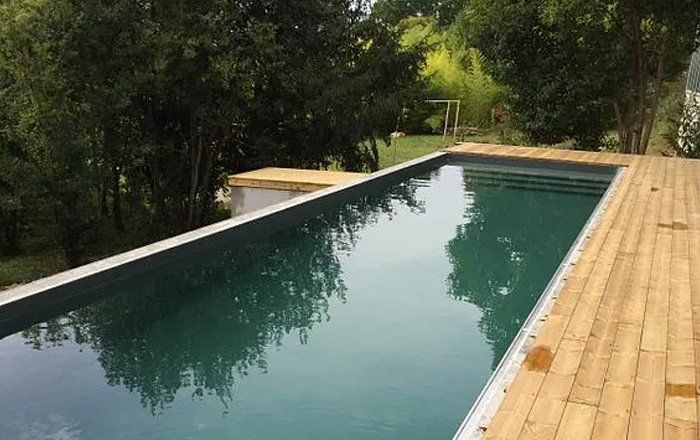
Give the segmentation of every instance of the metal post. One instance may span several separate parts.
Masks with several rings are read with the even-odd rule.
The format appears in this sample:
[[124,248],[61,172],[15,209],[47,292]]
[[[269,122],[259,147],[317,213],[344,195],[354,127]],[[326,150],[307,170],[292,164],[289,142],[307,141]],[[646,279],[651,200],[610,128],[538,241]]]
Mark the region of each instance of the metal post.
[[453,136],[453,143],[456,142],[456,138],[458,129],[459,118],[460,112],[461,100],[457,100],[456,114],[455,119],[454,131]]
[[443,134],[443,142],[444,142],[448,133],[449,115],[449,113],[451,101],[448,100],[447,103],[445,119],[445,122]]

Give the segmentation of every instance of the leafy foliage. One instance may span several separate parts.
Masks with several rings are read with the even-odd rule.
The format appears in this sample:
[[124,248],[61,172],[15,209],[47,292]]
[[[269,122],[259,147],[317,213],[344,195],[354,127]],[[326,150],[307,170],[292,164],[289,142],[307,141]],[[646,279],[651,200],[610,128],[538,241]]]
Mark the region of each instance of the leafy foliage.
[[656,114],[663,84],[681,71],[695,45],[700,9],[694,0],[636,2],[624,0],[553,0],[517,1],[473,0],[459,18],[457,28],[462,35],[485,54],[490,72],[511,90],[511,107],[518,126],[536,143],[554,143],[573,138],[581,148],[597,148],[613,119],[617,121],[621,152],[645,153]]
[[431,17],[435,19],[440,26],[446,26],[451,24],[456,16],[464,6],[465,0],[378,0],[373,7],[373,12],[385,22],[396,26],[400,21],[408,17]]
[[[455,41],[452,34],[437,27],[434,19],[423,17],[410,17],[401,21],[398,28],[402,36],[402,44],[408,48],[422,45],[428,48],[425,65],[421,73],[427,82],[426,97],[433,99],[458,99],[462,101],[460,121],[471,126],[485,127],[491,123],[491,111],[503,98],[503,90],[485,70],[484,57],[477,49],[460,47]],[[441,132],[444,124],[444,110],[439,108],[420,115],[425,119],[433,132]]]
[[[336,164],[348,170],[376,170],[378,159],[376,139],[392,131],[398,113],[416,94],[422,55],[418,49],[401,48],[396,32],[367,14],[365,3],[347,0],[310,0],[298,5],[272,1],[233,3],[220,0],[132,1],[38,0],[9,0],[0,5],[0,122],[0,166],[28,170],[17,176],[4,172],[0,192],[8,200],[35,200],[51,218],[52,232],[71,265],[83,263],[87,250],[109,228],[122,232],[144,223],[150,239],[199,226],[214,217],[216,195],[226,174],[268,165],[320,168]],[[21,225],[40,217],[36,210],[11,209]],[[11,228],[4,228],[8,203],[0,214],[4,237]],[[26,175],[33,175],[33,183],[24,182]]]
[[682,106],[677,113],[678,117],[674,122],[670,124],[671,129],[676,129],[669,138],[673,141],[673,146],[675,151],[679,156],[693,158],[700,158],[700,96],[696,93],[694,94],[688,93],[682,102]]
[[692,107],[688,108],[685,119],[685,124],[682,130],[681,135],[680,153],[685,157],[700,158],[700,119],[699,115],[700,111],[700,99],[696,97],[693,100]]

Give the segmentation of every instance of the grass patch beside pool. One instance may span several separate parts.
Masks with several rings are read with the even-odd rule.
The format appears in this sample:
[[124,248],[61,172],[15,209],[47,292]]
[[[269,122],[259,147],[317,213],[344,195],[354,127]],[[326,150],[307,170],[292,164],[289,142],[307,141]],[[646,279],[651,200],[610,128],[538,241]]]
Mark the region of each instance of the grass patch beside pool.
[[35,253],[0,259],[0,290],[6,289],[16,285],[26,283],[67,269],[64,259],[61,253],[56,251],[51,252]]
[[[405,137],[394,139],[391,145],[387,145],[382,142],[379,146],[380,161],[379,162],[380,169],[382,169],[414,159],[437,151],[443,148],[453,145],[453,137],[449,136],[443,140],[443,135],[410,135]],[[499,135],[496,133],[486,133],[488,134],[476,136],[467,136],[461,141],[470,142],[499,143]]]

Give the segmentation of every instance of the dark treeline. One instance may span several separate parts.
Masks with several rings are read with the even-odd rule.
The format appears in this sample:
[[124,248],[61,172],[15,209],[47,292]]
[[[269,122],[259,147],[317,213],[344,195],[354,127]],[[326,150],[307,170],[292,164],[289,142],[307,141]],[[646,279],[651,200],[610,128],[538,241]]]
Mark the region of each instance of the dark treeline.
[[[209,223],[222,215],[215,198],[227,174],[270,165],[313,168],[337,167],[348,170],[375,170],[378,166],[378,141],[415,118],[419,128],[441,132],[444,123],[432,113],[421,114],[419,101],[427,97],[462,99],[461,123],[499,132],[503,143],[570,145],[575,148],[645,154],[654,134],[670,134],[677,154],[698,156],[697,129],[684,114],[683,93],[678,93],[679,106],[668,101],[669,90],[687,70],[691,53],[699,47],[700,0],[376,0],[227,1],[223,0],[0,0],[0,255],[16,255],[33,245],[32,255],[44,255],[59,248],[69,266]],[[659,124],[659,118],[677,106],[680,117]]]
[[508,106],[517,126],[535,144],[552,144],[572,140],[576,148],[593,150],[612,149],[625,153],[646,154],[658,117],[660,105],[669,85],[687,69],[692,52],[700,46],[700,0],[469,0],[469,5],[456,20],[455,30],[463,39],[481,50],[487,60],[488,69],[495,79],[508,87]]
[[344,0],[281,2],[277,1],[171,0],[7,0],[0,2],[0,247],[4,255],[19,253],[26,235],[40,235],[61,249],[69,266],[81,264],[96,247],[101,253],[105,235],[137,237],[145,241],[197,227],[216,218],[215,196],[226,174],[268,165],[321,168],[333,165],[349,170],[376,170],[378,157],[376,141],[391,132],[398,114],[420,89],[418,75],[423,58],[419,49],[401,49],[395,30],[369,14],[369,2]]

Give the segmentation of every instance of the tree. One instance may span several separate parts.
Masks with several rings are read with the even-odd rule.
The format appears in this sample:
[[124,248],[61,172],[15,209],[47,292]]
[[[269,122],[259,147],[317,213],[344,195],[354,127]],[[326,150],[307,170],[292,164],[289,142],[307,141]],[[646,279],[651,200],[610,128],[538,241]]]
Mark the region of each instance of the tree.
[[16,146],[4,132],[4,123],[2,114],[0,112],[0,255],[14,256],[20,253],[23,224],[23,218],[27,208],[26,204],[32,175],[31,170],[21,158],[17,156],[18,152]]
[[[74,11],[68,3],[23,1],[15,3],[4,3],[0,9],[0,75],[6,78],[0,93],[7,121],[5,135],[11,139],[13,145],[4,147],[3,156],[12,156],[16,166],[26,166],[36,175],[37,183],[34,188],[48,214],[44,224],[64,249],[67,261],[74,266],[82,261],[86,240],[95,222],[90,208],[92,201],[90,189],[94,169],[91,160],[91,134],[88,128],[89,115],[72,85],[76,80],[70,67],[75,58],[75,47],[63,38],[65,31],[60,26],[72,19]],[[16,189],[24,185],[16,181],[7,185]],[[21,180],[25,176],[14,174]]]
[[[491,122],[491,110],[500,102],[502,95],[502,88],[485,72],[483,55],[475,48],[466,48],[455,42],[451,32],[437,26],[434,17],[409,17],[400,21],[396,27],[401,36],[402,46],[409,48],[425,48],[425,64],[421,72],[425,85],[425,99],[460,99],[461,103],[460,121],[472,126],[488,126]],[[444,125],[444,107],[425,106],[422,102],[420,107],[410,112],[407,124],[410,131],[420,133],[429,131],[442,133]]]
[[373,7],[373,12],[384,21],[392,25],[396,25],[404,18],[417,16],[424,17],[431,17],[435,18],[440,26],[447,26],[453,23],[455,17],[464,6],[465,0],[378,0]]
[[700,96],[696,93],[688,93],[687,97],[678,128],[677,141],[674,145],[677,154],[683,157],[700,158]]
[[457,23],[463,35],[486,55],[491,73],[511,89],[512,112],[520,127],[535,143],[554,143],[572,138],[583,148],[598,148],[612,120],[617,122],[620,152],[645,154],[653,128],[663,85],[681,72],[697,42],[697,34],[700,11],[696,0],[653,1],[625,0],[540,0],[524,2],[517,1],[473,0],[461,15]]
[[687,77],[683,75],[670,85],[660,106],[660,118],[663,123],[661,135],[667,143],[665,152],[674,153],[682,157],[700,158],[700,94],[691,89],[686,90]]
[[148,240],[194,228],[215,219],[215,196],[228,174],[268,165],[322,168],[337,165],[349,170],[375,170],[378,162],[377,140],[392,131],[398,113],[416,95],[422,53],[400,47],[396,31],[367,14],[367,2],[307,0],[293,4],[271,1],[234,3],[223,0],[132,1],[124,0],[8,0],[0,5],[0,124],[24,162],[33,168],[38,182],[34,196],[50,211],[54,233],[71,265],[79,265],[108,229],[136,235],[145,227]]
[[[418,51],[405,49],[399,45],[397,32],[374,18],[365,16],[361,11],[347,12],[350,2],[332,2],[311,2],[308,8],[274,2],[267,8],[257,12],[260,20],[271,20],[270,26],[274,30],[272,43],[264,61],[258,63],[260,81],[254,85],[254,95],[250,103],[250,130],[241,147],[245,152],[244,163],[246,167],[260,166],[262,161],[287,166],[324,168],[336,162],[348,170],[376,170],[378,158],[375,139],[387,136],[393,130],[397,115],[419,92],[417,80],[423,55]],[[254,150],[246,145],[256,145]]]

